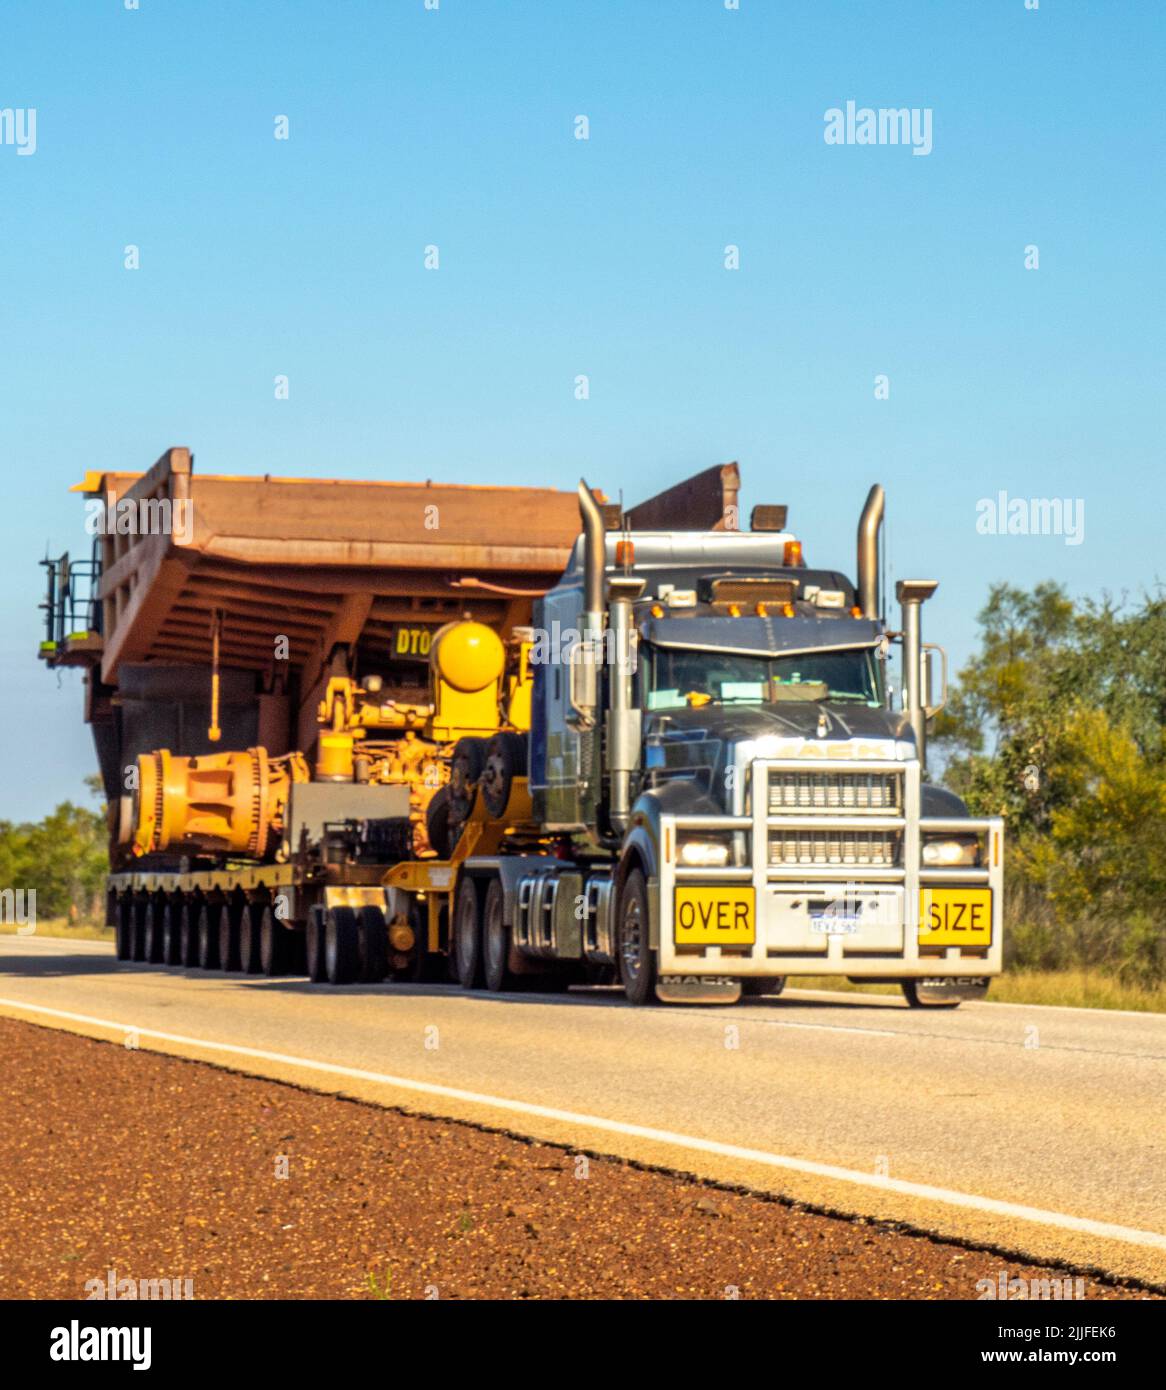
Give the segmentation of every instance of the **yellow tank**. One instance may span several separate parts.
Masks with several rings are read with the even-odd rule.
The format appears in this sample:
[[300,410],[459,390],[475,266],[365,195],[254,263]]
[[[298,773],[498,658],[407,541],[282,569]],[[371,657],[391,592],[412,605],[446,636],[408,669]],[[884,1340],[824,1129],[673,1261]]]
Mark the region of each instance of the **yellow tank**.
[[483,624],[471,621],[461,621],[444,626],[435,636],[430,656],[434,698],[434,712],[429,733],[437,741],[452,741],[462,736],[487,735],[498,730],[501,725],[500,703],[505,662],[505,647],[496,632]]

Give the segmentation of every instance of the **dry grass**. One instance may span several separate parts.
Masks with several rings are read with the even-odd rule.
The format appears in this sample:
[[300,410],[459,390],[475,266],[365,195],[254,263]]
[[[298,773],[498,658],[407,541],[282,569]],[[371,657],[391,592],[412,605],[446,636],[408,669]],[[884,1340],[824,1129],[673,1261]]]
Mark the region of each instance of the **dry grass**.
[[0,934],[51,937],[78,940],[89,940],[114,941],[114,929],[95,921],[79,920],[75,921],[65,918],[52,918],[37,921],[33,932],[28,932],[18,925],[9,923],[0,923]]
[[[1095,969],[1058,971],[1012,970],[992,979],[988,999],[996,1002],[1149,1012],[1166,1012],[1166,984],[1150,990],[1124,985],[1118,979]],[[844,978],[821,976],[789,977],[790,988],[830,990],[842,992],[865,992],[896,995],[900,993],[897,984],[855,985]]]

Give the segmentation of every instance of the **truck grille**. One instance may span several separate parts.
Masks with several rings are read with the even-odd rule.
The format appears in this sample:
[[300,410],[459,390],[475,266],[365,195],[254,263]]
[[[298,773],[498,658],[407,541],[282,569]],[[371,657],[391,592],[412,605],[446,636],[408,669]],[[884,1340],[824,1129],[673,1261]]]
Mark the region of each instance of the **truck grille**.
[[902,807],[902,778],[898,772],[855,773],[842,771],[806,770],[770,772],[768,814],[821,812],[825,814],[900,814]]
[[771,866],[854,866],[893,867],[899,863],[900,832],[896,831],[779,830],[771,826],[769,837],[769,862]]

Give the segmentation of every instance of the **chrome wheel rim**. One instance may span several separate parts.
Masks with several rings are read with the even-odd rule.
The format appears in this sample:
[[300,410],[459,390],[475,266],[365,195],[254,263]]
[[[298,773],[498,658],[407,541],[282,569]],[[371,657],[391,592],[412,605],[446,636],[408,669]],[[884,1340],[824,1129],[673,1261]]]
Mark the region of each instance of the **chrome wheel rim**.
[[643,927],[641,905],[638,898],[629,898],[621,915],[621,961],[626,981],[638,980],[643,968]]

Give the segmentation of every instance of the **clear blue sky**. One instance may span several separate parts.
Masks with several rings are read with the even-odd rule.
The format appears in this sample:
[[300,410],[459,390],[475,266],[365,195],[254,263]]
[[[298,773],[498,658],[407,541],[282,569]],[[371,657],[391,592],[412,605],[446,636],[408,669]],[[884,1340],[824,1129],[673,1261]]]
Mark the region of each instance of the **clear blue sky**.
[[[417,0],[198,1],[4,0],[0,107],[37,109],[36,155],[0,144],[0,420],[4,787],[0,817],[39,817],[95,767],[76,672],[57,679],[35,661],[44,551],[85,551],[80,500],[65,491],[88,468],[145,468],[171,443],[191,446],[199,471],[573,484],[580,474],[633,502],[701,466],[739,459],[747,501],[786,501],[810,561],[853,569],[854,521],[871,480],[887,484],[893,573],[941,578],[925,630],[963,660],[989,582],[1061,578],[1076,593],[1147,586],[1163,573],[1163,104],[1166,10],[1154,0],[935,1],[742,0],[734,13],[719,0],[442,0],[434,13]],[[977,534],[976,501],[998,492],[1085,499],[1085,543]],[[823,114],[846,103],[933,109],[933,150],[825,145]],[[141,246],[141,270],[123,269],[125,244]],[[422,268],[426,244],[440,246],[441,270]],[[722,268],[726,244],[740,246],[740,271]],[[577,373],[590,376],[591,400],[573,399]],[[290,376],[290,400],[274,400],[275,374]],[[1039,245],[1040,271],[1023,269],[1027,244]],[[589,116],[591,140],[574,139],[576,115]],[[290,117],[290,140],[272,138],[279,114]],[[874,399],[878,373],[890,377],[890,400]]]

